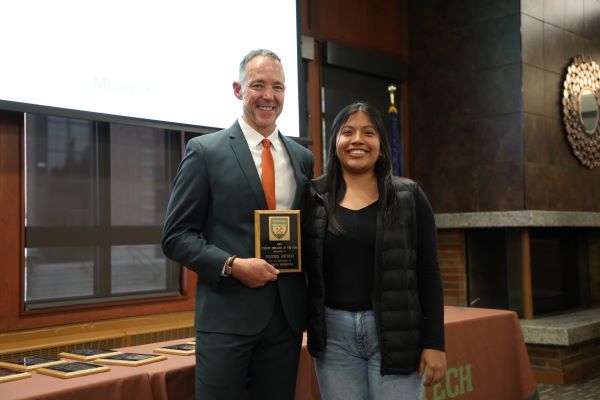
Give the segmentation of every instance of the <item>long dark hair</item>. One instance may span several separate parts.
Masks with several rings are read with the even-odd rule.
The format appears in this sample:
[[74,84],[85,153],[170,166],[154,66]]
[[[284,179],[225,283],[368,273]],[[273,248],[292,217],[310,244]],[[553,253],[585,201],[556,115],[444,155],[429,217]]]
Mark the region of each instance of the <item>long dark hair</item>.
[[385,225],[390,225],[398,220],[395,192],[392,186],[392,162],[390,146],[390,142],[380,113],[376,108],[365,102],[358,101],[344,107],[335,117],[331,128],[328,146],[328,161],[326,169],[327,178],[327,184],[329,195],[327,200],[330,212],[329,223],[329,230],[335,234],[339,234],[343,232],[336,213],[336,206],[343,197],[346,187],[343,179],[342,168],[336,150],[338,132],[352,115],[358,112],[363,112],[368,116],[379,135],[380,145],[380,155],[375,165],[375,172],[378,182],[380,205],[383,209]]

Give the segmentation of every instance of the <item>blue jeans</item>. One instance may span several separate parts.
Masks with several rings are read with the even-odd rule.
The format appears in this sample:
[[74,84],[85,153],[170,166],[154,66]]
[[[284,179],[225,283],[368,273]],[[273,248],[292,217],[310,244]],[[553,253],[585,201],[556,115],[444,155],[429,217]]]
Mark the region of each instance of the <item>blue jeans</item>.
[[420,400],[423,386],[422,380],[418,375],[418,371],[407,375],[390,375],[380,376],[380,351],[377,336],[373,311],[353,312],[325,308],[325,314],[327,337],[326,348],[319,358],[315,358],[315,366],[320,389],[323,400],[400,400],[405,399]]

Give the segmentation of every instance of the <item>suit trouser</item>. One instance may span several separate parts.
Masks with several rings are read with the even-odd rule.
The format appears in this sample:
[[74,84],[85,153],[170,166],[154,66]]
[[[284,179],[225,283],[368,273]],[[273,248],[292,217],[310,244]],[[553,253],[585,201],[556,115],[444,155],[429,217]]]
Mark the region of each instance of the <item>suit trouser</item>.
[[246,388],[249,400],[263,400],[274,399],[281,400],[294,400],[298,364],[302,335],[292,331],[283,311],[279,297],[277,295],[271,320],[263,330],[255,335],[240,335],[197,331],[196,340],[196,400],[236,400],[241,399]]

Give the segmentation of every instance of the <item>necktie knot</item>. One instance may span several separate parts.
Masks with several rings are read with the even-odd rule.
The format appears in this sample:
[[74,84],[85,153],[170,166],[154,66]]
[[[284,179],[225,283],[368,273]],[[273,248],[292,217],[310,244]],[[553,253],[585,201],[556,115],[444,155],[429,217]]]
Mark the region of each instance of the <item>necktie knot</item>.
[[270,148],[272,143],[267,139],[263,139],[262,142],[263,146],[262,157],[262,184],[268,208],[273,210],[276,209],[275,192],[275,179],[274,162]]
[[263,139],[262,142],[264,150],[269,151],[270,151],[270,149],[271,143],[269,139]]

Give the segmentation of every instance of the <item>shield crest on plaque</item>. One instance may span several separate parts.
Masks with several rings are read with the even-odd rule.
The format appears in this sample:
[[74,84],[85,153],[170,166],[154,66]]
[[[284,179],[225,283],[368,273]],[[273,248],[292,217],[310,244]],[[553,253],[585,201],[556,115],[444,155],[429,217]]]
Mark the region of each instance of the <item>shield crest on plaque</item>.
[[286,241],[290,240],[290,236],[289,217],[285,216],[270,216],[269,219],[269,240],[274,241]]

